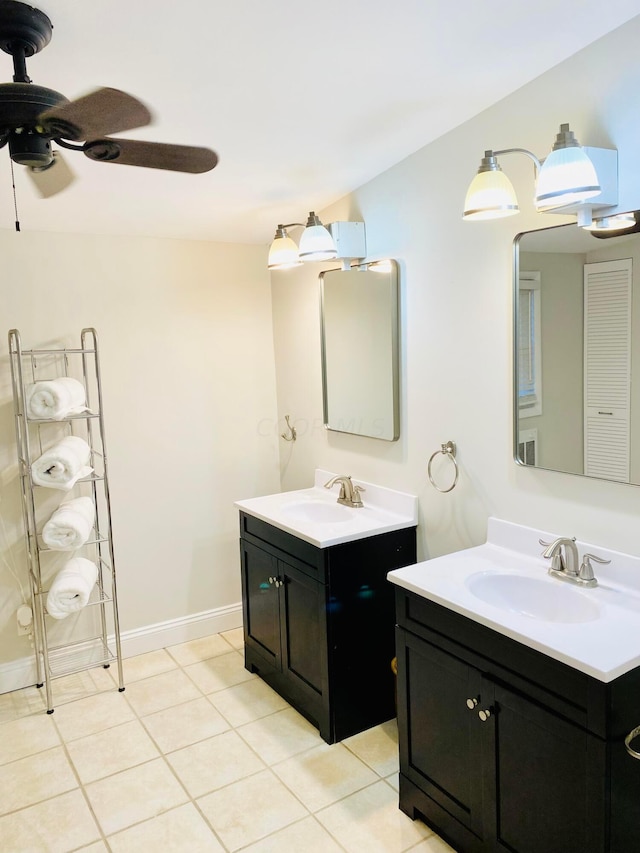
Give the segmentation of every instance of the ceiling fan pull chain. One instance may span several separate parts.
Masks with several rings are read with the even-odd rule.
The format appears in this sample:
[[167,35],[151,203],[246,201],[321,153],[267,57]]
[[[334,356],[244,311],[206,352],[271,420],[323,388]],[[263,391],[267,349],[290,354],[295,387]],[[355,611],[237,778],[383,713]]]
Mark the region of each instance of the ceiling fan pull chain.
[[11,169],[12,184],[14,204],[15,218],[15,228],[16,232],[20,232],[20,224],[18,216],[17,202],[13,161],[10,159]]

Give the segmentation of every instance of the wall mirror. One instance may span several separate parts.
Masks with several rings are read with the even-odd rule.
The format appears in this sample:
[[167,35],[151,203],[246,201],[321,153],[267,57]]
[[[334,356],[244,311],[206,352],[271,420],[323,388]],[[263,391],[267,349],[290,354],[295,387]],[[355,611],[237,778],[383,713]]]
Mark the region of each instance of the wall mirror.
[[327,429],[393,441],[399,438],[398,305],[398,284],[397,263],[391,259],[342,269],[325,271],[320,276],[321,335],[324,424]]
[[514,240],[514,453],[518,464],[640,485],[640,234],[637,225],[627,231],[598,236],[572,223],[520,234]]

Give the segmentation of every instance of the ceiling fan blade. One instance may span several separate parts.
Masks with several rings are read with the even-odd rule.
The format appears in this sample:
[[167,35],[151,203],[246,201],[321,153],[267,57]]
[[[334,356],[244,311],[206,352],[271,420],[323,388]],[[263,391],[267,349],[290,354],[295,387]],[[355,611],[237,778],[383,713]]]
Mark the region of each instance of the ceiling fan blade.
[[82,147],[86,156],[97,161],[191,173],[202,173],[213,169],[218,162],[218,156],[213,150],[206,148],[124,139],[104,139],[91,140]]
[[116,133],[147,125],[151,122],[152,117],[147,107],[134,97],[121,90],[105,87],[73,101],[49,109],[38,115],[38,124],[57,137],[74,140],[82,140],[95,139],[111,133]]
[[53,161],[47,167],[28,167],[27,172],[37,191],[41,197],[46,198],[50,197],[62,191],[75,180],[75,176],[65,160],[59,151],[53,151]]

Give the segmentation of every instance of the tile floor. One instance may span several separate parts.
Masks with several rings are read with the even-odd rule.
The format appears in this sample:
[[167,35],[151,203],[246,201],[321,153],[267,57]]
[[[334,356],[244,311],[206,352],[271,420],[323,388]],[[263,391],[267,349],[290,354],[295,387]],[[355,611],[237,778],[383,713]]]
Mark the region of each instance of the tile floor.
[[315,728],[243,665],[241,629],[127,659],[124,663],[126,692],[117,692],[111,670],[98,669],[54,681],[55,714],[44,714],[43,691],[31,688],[0,696],[0,853],[67,853],[78,850],[88,853],[193,853],[242,850],[251,853],[403,853],[444,853],[452,849],[420,822],[413,822],[397,809],[397,734],[395,720],[328,747]]

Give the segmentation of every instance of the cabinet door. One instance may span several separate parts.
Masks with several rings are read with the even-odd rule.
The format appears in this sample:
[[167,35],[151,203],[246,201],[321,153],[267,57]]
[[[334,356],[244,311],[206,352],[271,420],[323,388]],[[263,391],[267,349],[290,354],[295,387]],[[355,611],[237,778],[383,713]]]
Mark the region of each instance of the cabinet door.
[[304,693],[321,695],[326,692],[326,631],[325,586],[288,563],[280,561],[278,566],[280,579],[283,583],[280,589],[283,596],[282,609],[282,638],[281,642],[283,653],[282,668],[297,684],[298,688]]
[[245,642],[270,661],[275,668],[279,669],[281,664],[281,647],[279,589],[274,580],[278,575],[278,567],[276,558],[246,541],[241,541]]
[[605,742],[552,712],[499,685],[495,685],[493,714],[482,727],[488,736],[495,739],[495,761],[486,763],[485,792],[489,811],[495,815],[494,837],[496,850],[514,853],[600,853],[605,850],[604,831],[604,796]]
[[477,710],[481,701],[481,677],[479,672],[461,660],[399,629],[398,634],[398,717],[400,741],[400,768],[402,773],[432,800],[479,837],[482,833],[482,801],[481,740]]

